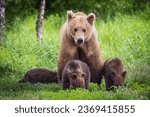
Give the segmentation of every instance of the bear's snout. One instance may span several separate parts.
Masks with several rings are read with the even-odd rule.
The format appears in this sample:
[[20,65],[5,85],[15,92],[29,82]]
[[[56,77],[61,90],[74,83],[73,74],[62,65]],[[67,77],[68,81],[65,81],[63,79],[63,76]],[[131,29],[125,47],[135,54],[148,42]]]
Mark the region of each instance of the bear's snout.
[[79,46],[83,44],[84,40],[83,42],[83,38],[77,38],[77,43]]

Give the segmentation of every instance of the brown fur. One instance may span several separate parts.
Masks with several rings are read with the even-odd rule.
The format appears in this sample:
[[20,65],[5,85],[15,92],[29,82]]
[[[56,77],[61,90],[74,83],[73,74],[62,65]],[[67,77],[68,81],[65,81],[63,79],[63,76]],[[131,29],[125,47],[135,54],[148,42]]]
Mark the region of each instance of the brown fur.
[[68,11],[67,14],[67,21],[62,27],[60,33],[60,47],[58,59],[58,78],[61,83],[62,75],[62,73],[65,66],[68,61],[76,59],[81,60],[81,61],[86,63],[89,66],[91,74],[91,82],[97,83],[100,84],[101,82],[101,69],[103,64],[100,51],[99,44],[97,37],[97,33],[94,26],[95,16],[92,12],[88,16],[81,12],[73,13],[72,11]]
[[28,82],[33,83],[39,83],[37,82],[44,83],[57,83],[58,81],[57,76],[57,72],[51,71],[47,69],[43,68],[36,68],[32,69],[29,69],[31,70],[27,71],[23,78],[18,82],[20,83],[24,83]]
[[88,89],[89,84],[91,75],[90,72],[89,68],[86,63],[84,63],[78,60],[72,60],[68,62],[67,63],[64,68],[62,76],[62,84],[61,82],[63,89],[74,88],[83,88]]
[[103,74],[105,79],[106,87],[107,90],[111,89],[112,86],[120,86],[124,84],[125,74],[126,76],[126,71],[124,71],[124,67],[122,61],[120,59],[116,58],[111,58],[107,60],[106,60],[103,67]]

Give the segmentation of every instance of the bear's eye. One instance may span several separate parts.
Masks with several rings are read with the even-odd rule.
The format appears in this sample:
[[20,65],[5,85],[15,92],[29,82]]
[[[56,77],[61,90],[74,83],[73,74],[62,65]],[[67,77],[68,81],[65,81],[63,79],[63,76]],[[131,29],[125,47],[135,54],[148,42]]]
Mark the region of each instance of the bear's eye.
[[72,77],[73,80],[77,79],[77,75],[75,74],[73,74]]
[[86,78],[86,74],[84,74],[80,75],[84,78]]
[[85,34],[86,30],[86,29],[82,29],[82,30]]
[[77,32],[77,28],[74,28],[74,32]]

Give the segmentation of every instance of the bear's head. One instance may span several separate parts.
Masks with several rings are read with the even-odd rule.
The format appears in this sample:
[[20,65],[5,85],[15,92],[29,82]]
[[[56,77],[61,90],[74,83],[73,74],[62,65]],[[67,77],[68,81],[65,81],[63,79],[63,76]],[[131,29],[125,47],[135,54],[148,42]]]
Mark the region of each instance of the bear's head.
[[70,88],[85,88],[85,82],[86,74],[84,73],[79,72],[75,72],[71,74],[70,75],[69,81],[70,83]]
[[88,16],[81,12],[73,13],[72,11],[68,11],[67,14],[67,31],[68,35],[72,38],[70,39],[73,39],[75,44],[78,46],[82,46],[84,43],[84,42],[89,40],[93,32],[93,27],[95,19],[95,14],[91,13]]
[[64,89],[67,88],[85,88],[86,82],[88,78],[87,73],[84,71],[83,70],[82,65],[84,64],[82,63],[78,60],[72,60],[68,62],[67,63],[65,66],[62,77],[63,77],[62,87],[63,85]]
[[124,80],[126,75],[126,71],[125,71],[121,73],[119,73],[113,72],[112,77],[113,82],[115,86],[122,86],[124,84]]
[[121,72],[111,71],[109,74],[108,78],[106,79],[107,81],[106,80],[107,84],[106,83],[107,87],[108,90],[111,89],[111,86],[112,88],[113,89],[112,85],[113,86],[117,86],[116,87],[124,85],[124,83],[125,77],[127,72],[125,71]]

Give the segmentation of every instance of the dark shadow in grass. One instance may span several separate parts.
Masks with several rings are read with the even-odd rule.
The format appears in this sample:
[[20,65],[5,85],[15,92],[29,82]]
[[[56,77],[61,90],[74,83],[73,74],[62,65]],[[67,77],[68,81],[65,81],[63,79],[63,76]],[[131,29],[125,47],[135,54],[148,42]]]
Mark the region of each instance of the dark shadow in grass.
[[15,72],[13,70],[7,67],[0,66],[0,76],[9,74],[10,73]]
[[[14,70],[10,69],[12,68],[0,66],[0,80],[3,78],[4,79],[8,78],[12,76],[15,76],[17,79],[17,77],[20,78],[22,77],[22,73],[18,70],[19,71]],[[9,79],[10,82],[12,79]]]

